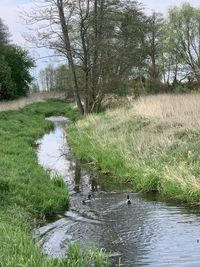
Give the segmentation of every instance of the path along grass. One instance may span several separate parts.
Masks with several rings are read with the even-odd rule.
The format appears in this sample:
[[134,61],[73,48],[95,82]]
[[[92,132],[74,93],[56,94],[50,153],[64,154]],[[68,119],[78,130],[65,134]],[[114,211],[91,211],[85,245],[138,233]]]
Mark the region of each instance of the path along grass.
[[100,262],[103,256],[97,252],[93,253],[91,257],[88,256],[84,258],[80,249],[75,246],[71,248],[71,254],[69,260],[47,260],[45,256],[41,254],[41,249],[33,240],[31,231],[35,225],[33,224],[40,219],[51,216],[60,211],[68,208],[69,202],[68,192],[62,183],[58,183],[57,180],[50,179],[49,173],[44,170],[37,162],[35,141],[43,135],[47,131],[53,128],[52,123],[45,120],[45,117],[53,115],[63,115],[69,117],[72,121],[77,118],[77,114],[70,106],[63,101],[50,100],[44,103],[33,104],[17,111],[12,111],[0,112],[0,210],[0,267],[39,267],[86,266],[90,265],[84,265],[83,261],[96,260]]
[[[183,107],[183,96],[178,97],[174,96],[151,97],[141,101],[144,109],[144,102],[148,108],[148,99],[152,100],[150,104],[154,107],[154,115],[148,116],[142,113],[141,105],[139,101],[131,103],[125,107],[111,110],[99,115],[91,115],[71,126],[68,131],[68,137],[76,155],[82,160],[89,162],[93,162],[101,169],[125,181],[129,181],[131,188],[144,191],[154,191],[171,198],[196,204],[200,204],[200,128],[191,123],[194,118],[188,118],[189,114],[196,118],[197,114],[191,110],[198,106],[191,103],[191,98],[186,95],[184,99],[184,110]],[[174,105],[182,107],[182,120],[176,120],[177,118],[173,116],[173,110],[164,112],[167,114],[164,118],[155,115],[156,105],[159,105],[159,114],[165,114],[161,107],[167,106],[168,110],[173,97]],[[196,103],[199,96],[194,96],[193,99]]]

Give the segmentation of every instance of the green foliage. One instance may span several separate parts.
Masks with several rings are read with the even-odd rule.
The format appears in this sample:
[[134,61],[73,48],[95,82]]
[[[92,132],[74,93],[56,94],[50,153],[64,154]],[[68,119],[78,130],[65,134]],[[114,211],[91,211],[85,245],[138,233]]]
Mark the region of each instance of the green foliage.
[[14,97],[16,90],[16,85],[13,81],[12,78],[12,74],[11,69],[7,63],[3,60],[0,59],[0,100],[3,99],[7,100],[10,99],[14,98]]
[[9,43],[9,39],[10,35],[7,27],[3,22],[1,18],[0,19],[0,47],[4,45],[7,45]]
[[[29,72],[30,68],[32,68],[34,65],[32,60],[29,56],[26,50],[23,50],[22,48],[15,46],[7,45],[9,46],[4,46],[1,51],[1,53],[3,56],[5,62],[6,62],[10,69],[11,73],[11,81],[15,84],[16,88],[14,92],[14,95],[12,95],[12,98],[16,97],[25,96],[27,93],[29,88],[29,84],[32,80],[32,78]],[[7,98],[7,100],[9,96],[8,94]]]
[[[161,39],[163,35],[163,26],[164,20],[163,15],[159,13],[153,12],[153,13],[147,20],[148,31],[147,36],[147,51],[148,57],[150,60],[150,65],[149,63],[147,67],[148,69],[148,75],[150,79],[156,81],[156,80],[160,81],[161,73],[161,69],[159,65],[159,60],[163,50],[162,43]],[[156,92],[156,88],[155,91]]]
[[186,86],[179,84],[175,86],[173,90],[175,94],[176,93],[178,94],[182,93],[186,93],[188,91]]
[[171,70],[175,72],[175,78],[177,78],[177,71],[182,72],[183,76],[192,76],[196,80],[200,80],[199,71],[200,67],[199,60],[199,47],[200,43],[199,36],[200,9],[192,7],[189,3],[184,3],[179,7],[174,7],[169,10],[169,17],[167,21],[166,30],[167,28],[166,35],[168,42],[168,47],[171,51],[169,57],[172,62],[170,62]]
[[147,93],[153,94],[157,93],[162,92],[162,91],[164,87],[164,86],[159,79],[155,79],[151,78],[149,80],[148,78],[145,82],[145,88]]
[[[39,75],[39,79],[42,86],[42,90],[47,91],[61,91],[65,92],[66,96],[73,97],[73,90],[72,92],[73,84],[73,78],[71,74],[71,72],[68,65],[64,64],[54,67],[50,64],[40,71]],[[80,84],[82,87],[83,81],[83,74],[81,74],[81,70],[79,66],[76,66],[77,73],[77,77]]]
[[29,56],[27,51],[18,46],[9,44],[9,35],[7,27],[5,26],[0,17],[0,100],[7,100],[17,98],[21,96],[25,96],[29,89],[29,85],[32,80],[29,70],[34,66],[33,60]]

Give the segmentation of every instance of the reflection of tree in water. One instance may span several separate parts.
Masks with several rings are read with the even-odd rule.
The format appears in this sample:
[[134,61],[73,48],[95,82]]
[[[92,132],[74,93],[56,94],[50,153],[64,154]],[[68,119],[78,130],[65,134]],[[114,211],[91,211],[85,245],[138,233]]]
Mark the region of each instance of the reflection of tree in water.
[[[81,191],[81,169],[80,165],[78,161],[76,161],[75,164],[75,168],[74,181],[74,185],[75,183],[74,188],[75,192],[80,193]],[[92,175],[91,175],[89,180],[89,184],[87,181],[87,186],[89,186],[92,192],[97,192],[98,190],[98,184],[94,176]]]
[[92,176],[90,181],[91,185],[91,188],[92,192],[97,192],[98,190],[98,184],[94,178]]
[[81,169],[79,163],[77,162],[75,162],[75,171],[74,180],[75,184],[74,188],[75,192],[79,193],[81,191],[80,188],[81,173]]

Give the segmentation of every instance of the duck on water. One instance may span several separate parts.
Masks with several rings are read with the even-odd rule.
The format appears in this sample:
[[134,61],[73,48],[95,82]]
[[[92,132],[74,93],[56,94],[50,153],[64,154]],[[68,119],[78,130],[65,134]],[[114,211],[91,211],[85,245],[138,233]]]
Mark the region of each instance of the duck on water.
[[86,204],[91,202],[91,199],[92,195],[90,194],[88,194],[88,198],[84,200],[82,200],[82,204]]
[[130,205],[131,203],[131,201],[129,195],[127,195],[127,204]]

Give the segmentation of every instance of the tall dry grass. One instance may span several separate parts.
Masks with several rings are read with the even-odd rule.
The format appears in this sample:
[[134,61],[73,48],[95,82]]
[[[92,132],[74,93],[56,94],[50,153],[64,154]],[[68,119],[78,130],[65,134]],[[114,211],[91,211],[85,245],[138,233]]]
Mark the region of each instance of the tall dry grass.
[[198,128],[200,127],[200,93],[195,93],[191,94],[178,95],[166,94],[145,96],[140,98],[136,101],[129,101],[129,103],[135,113],[139,115],[151,118],[159,118],[165,121],[172,122],[177,122],[185,125],[186,126]]
[[0,111],[15,110],[19,108],[22,108],[27,105],[36,102],[42,102],[48,99],[63,99],[65,98],[65,94],[62,92],[43,92],[39,93],[33,93],[29,95],[26,97],[21,98],[17,100],[7,101],[0,102]]

